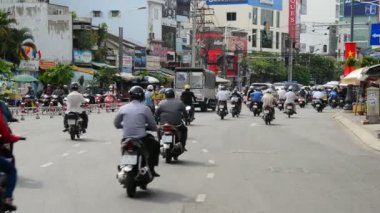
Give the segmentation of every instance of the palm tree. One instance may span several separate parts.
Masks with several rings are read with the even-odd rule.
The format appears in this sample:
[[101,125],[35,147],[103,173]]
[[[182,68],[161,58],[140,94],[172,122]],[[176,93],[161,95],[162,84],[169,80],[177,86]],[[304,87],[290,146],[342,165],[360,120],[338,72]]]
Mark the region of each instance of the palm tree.
[[2,41],[0,45],[0,55],[1,55],[5,58],[6,53],[8,49],[8,44],[12,37],[11,32],[12,30],[11,25],[16,23],[16,20],[12,18],[8,17],[11,15],[9,13],[3,10],[0,10],[0,40]]

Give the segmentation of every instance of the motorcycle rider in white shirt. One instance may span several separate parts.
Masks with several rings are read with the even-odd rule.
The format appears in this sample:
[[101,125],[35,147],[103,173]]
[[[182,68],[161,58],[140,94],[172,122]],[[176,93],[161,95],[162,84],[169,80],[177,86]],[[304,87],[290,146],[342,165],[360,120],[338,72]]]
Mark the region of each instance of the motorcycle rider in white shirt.
[[70,112],[74,112],[79,114],[79,115],[83,120],[82,126],[83,130],[84,134],[85,133],[88,125],[88,117],[86,113],[82,107],[81,109],[81,104],[85,102],[86,101],[82,94],[78,92],[79,88],[79,84],[75,82],[71,84],[71,88],[72,92],[67,96],[67,102],[66,100],[67,108],[64,118],[64,128],[63,132],[69,131],[68,130],[68,121],[67,116]]
[[293,88],[289,86],[288,91],[285,95],[285,101],[284,106],[287,106],[288,104],[292,104],[294,113],[297,114],[296,111],[296,106],[295,101],[297,98],[296,94],[293,92]]
[[226,87],[225,86],[221,86],[220,90],[216,95],[216,97],[218,101],[218,113],[219,111],[219,102],[224,102],[225,108],[227,111],[228,114],[227,101],[228,99],[229,101],[230,96],[230,92],[226,90]]

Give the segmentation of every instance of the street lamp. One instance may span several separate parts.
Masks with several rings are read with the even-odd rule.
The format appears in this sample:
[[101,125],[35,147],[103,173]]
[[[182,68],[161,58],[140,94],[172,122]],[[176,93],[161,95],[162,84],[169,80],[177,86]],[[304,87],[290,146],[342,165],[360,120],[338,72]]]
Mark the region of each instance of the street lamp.
[[[122,72],[123,64],[123,27],[119,27],[119,41],[118,43],[119,47],[118,51],[119,57],[119,72]],[[134,11],[147,9],[147,7],[146,6],[142,6],[131,10],[127,10],[126,13]],[[118,25],[121,26],[121,24]]]

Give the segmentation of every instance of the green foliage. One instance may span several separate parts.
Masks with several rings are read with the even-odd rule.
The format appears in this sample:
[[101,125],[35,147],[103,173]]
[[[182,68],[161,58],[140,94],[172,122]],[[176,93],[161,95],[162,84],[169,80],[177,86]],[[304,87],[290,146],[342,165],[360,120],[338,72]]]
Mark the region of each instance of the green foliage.
[[97,71],[94,76],[94,82],[91,84],[98,87],[101,89],[107,89],[109,85],[113,84],[121,80],[121,78],[117,75],[119,72],[117,69],[113,68],[108,68],[104,67]]
[[378,59],[368,57],[364,57],[361,62],[360,65],[360,67],[364,67],[371,66],[378,64],[380,64],[380,60]]
[[97,33],[97,43],[98,49],[94,51],[93,52],[94,56],[94,60],[100,62],[105,62],[106,60],[107,52],[107,48],[105,44],[105,40],[107,39],[108,31],[108,27],[106,23],[102,23],[96,33]]
[[87,30],[79,30],[74,32],[75,36],[74,43],[74,47],[83,50],[90,50],[97,44],[98,36],[96,32],[97,31]]
[[12,70],[11,70],[13,66],[13,64],[2,60],[0,60],[0,74],[3,75],[7,76],[8,77],[12,75]]
[[345,63],[346,66],[350,67],[354,67],[356,65],[357,61],[355,58],[351,57],[347,59]]
[[54,87],[65,85],[69,84],[74,75],[73,71],[73,67],[69,65],[59,63],[58,65],[45,71],[40,75],[39,80],[45,85],[50,84]]
[[284,62],[280,60],[280,56],[276,54],[266,53],[255,53],[251,56],[253,57],[248,57],[247,62],[245,62],[252,71],[251,75],[252,77],[251,81],[264,82],[271,82],[282,81],[286,80],[286,68]]

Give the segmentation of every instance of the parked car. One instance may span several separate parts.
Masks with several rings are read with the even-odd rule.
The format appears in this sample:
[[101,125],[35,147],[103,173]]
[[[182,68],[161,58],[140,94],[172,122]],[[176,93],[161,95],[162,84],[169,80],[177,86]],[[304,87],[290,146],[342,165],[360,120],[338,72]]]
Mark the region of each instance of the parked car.
[[275,87],[276,91],[280,90],[280,89],[285,87],[285,83],[281,82],[276,82],[278,83],[274,83],[273,86]]
[[273,84],[269,83],[252,83],[251,86],[252,86],[256,89],[257,88],[263,91],[264,92],[268,89],[270,89],[275,98],[278,99],[278,94]]

